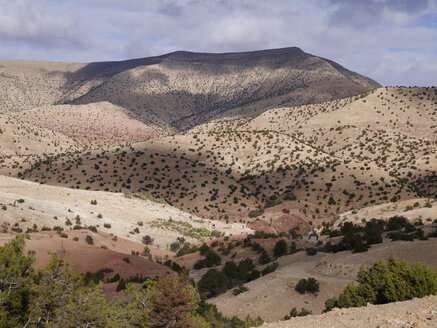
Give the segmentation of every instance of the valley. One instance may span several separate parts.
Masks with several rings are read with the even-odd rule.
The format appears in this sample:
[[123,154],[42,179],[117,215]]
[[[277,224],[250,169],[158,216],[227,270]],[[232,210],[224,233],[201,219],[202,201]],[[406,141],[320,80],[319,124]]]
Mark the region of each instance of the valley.
[[[242,321],[259,317],[267,323],[265,327],[291,327],[306,318],[283,318],[312,314],[303,326],[317,327],[340,311],[348,319],[356,311],[367,316],[368,309],[336,309],[321,315],[333,297],[338,297],[357,277],[361,266],[371,267],[377,258],[390,262],[392,255],[409,263],[422,262],[435,271],[437,242],[437,89],[433,87],[383,87],[373,80],[350,71],[335,62],[306,53],[297,47],[241,53],[211,54],[182,52],[125,61],[80,64],[30,61],[0,61],[0,246],[8,245],[18,235],[24,236],[24,253],[34,258],[36,268],[47,268],[53,253],[68,264],[70,269],[99,284],[108,303],[122,294],[129,282],[136,288],[186,272],[204,301],[215,306],[223,316]],[[317,292],[299,292],[298,284],[309,277],[317,281]],[[435,296],[413,301],[435,304]]]

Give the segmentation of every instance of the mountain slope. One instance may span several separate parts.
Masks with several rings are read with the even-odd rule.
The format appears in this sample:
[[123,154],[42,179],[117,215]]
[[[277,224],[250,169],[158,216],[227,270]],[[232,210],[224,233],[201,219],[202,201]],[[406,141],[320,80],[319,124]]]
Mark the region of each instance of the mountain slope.
[[[234,220],[247,219],[250,212],[258,207],[270,207],[258,216],[268,221],[285,215],[289,221],[293,215],[313,221],[327,220],[349,210],[378,204],[425,197],[434,197],[437,191],[436,163],[435,116],[436,89],[380,88],[369,94],[313,105],[272,109],[256,117],[215,121],[195,128],[185,133],[135,144],[130,147],[118,148],[54,157],[21,172],[26,179],[44,183],[96,190],[106,189],[117,192],[138,191],[151,194],[188,209],[201,216]],[[351,123],[352,118],[356,118],[356,125]],[[301,207],[298,214],[292,211]]]
[[437,323],[436,306],[437,308],[437,296],[429,296],[424,298],[375,306],[370,304],[365,307],[345,309],[336,309],[331,312],[319,315],[297,318],[281,322],[265,324],[261,328],[291,328],[295,327],[310,328],[341,327],[368,328],[391,328],[414,327],[436,327]]
[[0,62],[0,86],[5,86],[0,94],[0,111],[23,110],[38,106],[56,104],[85,104],[106,101],[127,109],[146,124],[150,123],[164,127],[174,127],[184,130],[216,118],[249,115],[262,112],[270,107],[282,105],[296,105],[319,102],[358,94],[379,87],[377,83],[356,73],[352,72],[333,62],[308,54],[297,48],[286,48],[242,53],[209,54],[177,52],[161,56],[118,62],[75,64],[24,62],[25,70],[16,62]]

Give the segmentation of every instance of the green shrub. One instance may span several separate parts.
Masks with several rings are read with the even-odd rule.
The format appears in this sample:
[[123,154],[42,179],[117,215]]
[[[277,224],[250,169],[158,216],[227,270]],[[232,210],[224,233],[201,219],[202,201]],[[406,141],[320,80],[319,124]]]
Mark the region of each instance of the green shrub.
[[301,308],[301,310],[299,313],[295,307],[293,307],[288,315],[287,315],[282,319],[284,320],[288,320],[292,318],[293,317],[298,317],[305,316],[311,314],[313,312],[305,308]]
[[319,291],[319,282],[314,278],[310,278],[306,279],[302,279],[296,284],[295,289],[298,293],[303,294],[307,293],[314,294],[316,295]]
[[275,271],[278,267],[279,266],[277,262],[273,262],[272,264],[267,266],[261,271],[261,275],[264,276]]
[[125,290],[127,286],[126,287],[126,283],[124,279],[120,279],[117,286],[116,291],[119,292]]
[[279,257],[287,254],[288,250],[288,247],[285,241],[286,240],[280,239],[282,240],[277,241],[274,247],[273,253],[275,257]]
[[366,241],[367,245],[382,243],[383,241],[382,234],[384,230],[385,223],[381,220],[377,221],[378,220],[373,220],[368,222],[367,222],[364,229],[364,234],[363,239]]
[[306,253],[308,256],[312,256],[316,255],[318,251],[317,250],[316,248],[310,247],[305,249]]
[[87,235],[85,239],[85,241],[88,243],[86,244],[93,245],[94,243],[92,236],[88,235]]
[[236,296],[244,292],[248,291],[248,288],[242,285],[240,286],[239,287],[234,289],[233,291],[232,289],[232,294]]
[[386,230],[389,231],[399,230],[403,228],[407,225],[408,221],[408,220],[406,217],[402,216],[392,216],[394,217],[390,217],[388,221],[386,226]]
[[268,252],[263,252],[259,258],[258,263],[262,265],[266,264],[271,262],[271,259],[267,253]]
[[219,255],[211,249],[210,249],[205,253],[205,258],[197,261],[194,266],[194,269],[198,270],[205,267],[211,267],[216,266],[221,264],[221,259]]
[[229,280],[225,274],[215,269],[211,269],[203,275],[199,281],[197,286],[200,293],[205,295],[208,297],[213,297],[219,295],[227,290],[230,283]]
[[264,208],[260,207],[256,210],[251,210],[248,214],[248,215],[250,218],[254,218],[260,216],[264,213]]
[[357,307],[366,305],[367,303],[376,304],[381,304],[409,300],[413,298],[420,298],[429,295],[437,295],[437,272],[433,269],[424,264],[418,263],[412,265],[405,261],[402,261],[393,256],[386,262],[378,259],[371,267],[367,268],[362,267],[357,276],[357,284],[351,283],[347,285],[342,293],[336,299],[332,298],[325,302],[326,312],[335,307]]
[[200,248],[199,247],[200,255],[204,255],[203,256],[208,252],[209,248],[209,246],[207,246],[204,242]]

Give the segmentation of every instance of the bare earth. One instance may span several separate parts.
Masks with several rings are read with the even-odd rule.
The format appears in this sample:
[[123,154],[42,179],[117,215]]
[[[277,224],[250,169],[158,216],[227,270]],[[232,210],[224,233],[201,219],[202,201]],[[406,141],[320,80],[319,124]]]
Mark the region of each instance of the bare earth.
[[341,327],[350,328],[407,328],[437,327],[437,296],[431,296],[420,299],[414,299],[409,301],[392,303],[383,305],[369,305],[365,307],[345,309],[335,309],[328,313],[320,315],[313,315],[305,317],[293,318],[287,321],[267,324],[263,324],[262,328],[337,328]]
[[[324,303],[328,298],[339,295],[347,284],[354,280],[361,265],[370,265],[378,258],[387,260],[392,254],[411,263],[423,262],[437,269],[437,239],[434,238],[426,241],[402,242],[386,242],[382,244],[374,245],[365,253],[354,253],[346,251],[333,254],[319,253],[314,256],[308,256],[303,252],[278,258],[279,268],[274,272],[244,285],[250,290],[235,296],[230,291],[210,300],[210,302],[217,305],[218,309],[228,316],[234,315],[243,318],[250,314],[251,316],[258,315],[265,321],[270,322],[281,320],[294,306],[299,310],[303,307],[308,309],[315,313],[321,313],[324,308]],[[294,290],[295,285],[301,278],[315,277],[320,282],[320,291],[316,297],[308,294],[302,295]]]

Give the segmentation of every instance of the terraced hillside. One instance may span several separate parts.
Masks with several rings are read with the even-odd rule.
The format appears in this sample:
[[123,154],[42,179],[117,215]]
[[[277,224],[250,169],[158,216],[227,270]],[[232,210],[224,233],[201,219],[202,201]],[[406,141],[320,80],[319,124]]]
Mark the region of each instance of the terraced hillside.
[[283,104],[296,105],[324,101],[362,93],[378,86],[376,82],[352,72],[333,62],[308,54],[297,48],[285,48],[245,53],[207,54],[178,52],[160,56],[126,61],[83,64],[74,64],[6,61],[0,62],[0,112],[27,110],[32,108],[60,104],[87,104],[107,101],[124,108],[144,123],[156,125],[171,130],[171,127],[184,130],[216,118],[249,115],[264,111],[268,108]]
[[84,189],[118,191],[137,191],[163,198],[172,204],[186,208],[200,216],[233,220],[255,220],[262,217],[270,225],[278,220],[297,222],[303,221],[317,223],[349,210],[378,204],[424,197],[436,197],[436,112],[437,94],[435,89],[381,88],[367,94],[314,105],[275,108],[260,115],[241,119],[215,121],[198,127],[186,133],[106,150],[55,156],[22,172],[24,178],[39,182]]

